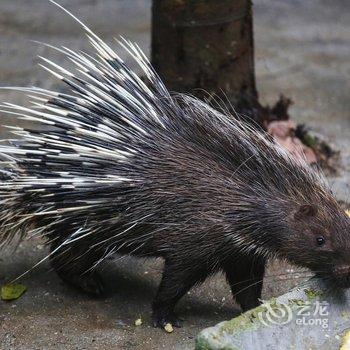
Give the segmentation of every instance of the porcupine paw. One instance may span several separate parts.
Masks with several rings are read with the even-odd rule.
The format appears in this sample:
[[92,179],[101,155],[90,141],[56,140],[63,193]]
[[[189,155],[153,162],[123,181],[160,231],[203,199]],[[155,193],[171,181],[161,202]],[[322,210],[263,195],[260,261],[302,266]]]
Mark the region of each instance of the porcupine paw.
[[101,277],[98,273],[94,273],[94,274],[87,277],[81,276],[82,277],[81,286],[82,290],[88,294],[98,297],[104,296],[105,292],[105,286],[103,281]]
[[84,292],[85,293],[95,297],[102,297],[105,293],[105,286],[101,277],[98,273],[94,272],[95,273],[89,274],[64,276],[60,275],[63,280],[70,285]]
[[167,324],[171,324],[174,328],[175,327],[179,328],[182,327],[182,320],[176,316],[176,314],[172,312],[171,313],[167,313],[160,311],[156,312],[153,312],[152,320],[153,322],[153,327],[164,328]]
[[254,297],[250,298],[246,297],[248,298],[237,300],[237,301],[240,305],[243,313],[244,312],[245,312],[259,306],[261,304],[260,299],[260,297]]

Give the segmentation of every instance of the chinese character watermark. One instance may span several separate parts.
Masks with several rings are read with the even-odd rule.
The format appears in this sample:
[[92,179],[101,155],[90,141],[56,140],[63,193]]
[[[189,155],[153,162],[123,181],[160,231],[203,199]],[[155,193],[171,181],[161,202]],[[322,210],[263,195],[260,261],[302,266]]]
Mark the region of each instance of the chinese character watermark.
[[329,318],[328,320],[329,313],[328,309],[329,303],[325,301],[321,301],[317,300],[313,301],[296,300],[289,303],[277,302],[265,302],[261,307],[264,309],[258,313],[258,318],[262,324],[269,326],[278,324],[279,325],[290,324],[293,320],[299,326],[319,326],[325,329],[329,329]]

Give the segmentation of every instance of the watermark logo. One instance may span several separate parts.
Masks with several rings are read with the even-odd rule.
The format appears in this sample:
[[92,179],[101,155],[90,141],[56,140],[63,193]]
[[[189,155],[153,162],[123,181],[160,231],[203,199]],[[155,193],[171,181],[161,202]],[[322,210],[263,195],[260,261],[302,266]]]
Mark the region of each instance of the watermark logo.
[[277,302],[278,301],[266,302],[261,306],[263,308],[257,315],[260,322],[266,326],[279,325],[284,325],[293,322],[300,326],[319,326],[325,329],[329,329],[329,322],[328,317],[329,313],[328,309],[329,303],[325,301],[319,301],[317,300],[313,301],[296,300],[289,303]]
[[258,318],[260,322],[266,326],[276,325],[277,324],[282,325],[287,324],[291,322],[293,317],[293,313],[290,306],[282,302],[276,303],[278,302],[265,302],[262,306],[264,309],[258,313]]

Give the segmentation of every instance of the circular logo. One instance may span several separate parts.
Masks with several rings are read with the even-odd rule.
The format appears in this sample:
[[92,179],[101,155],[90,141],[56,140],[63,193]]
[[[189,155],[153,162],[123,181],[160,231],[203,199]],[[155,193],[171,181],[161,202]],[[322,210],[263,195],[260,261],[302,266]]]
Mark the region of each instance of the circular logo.
[[258,318],[260,322],[266,326],[276,325],[277,324],[282,325],[287,324],[291,321],[293,316],[291,308],[286,304],[282,302],[268,302],[261,305],[264,309],[257,314]]

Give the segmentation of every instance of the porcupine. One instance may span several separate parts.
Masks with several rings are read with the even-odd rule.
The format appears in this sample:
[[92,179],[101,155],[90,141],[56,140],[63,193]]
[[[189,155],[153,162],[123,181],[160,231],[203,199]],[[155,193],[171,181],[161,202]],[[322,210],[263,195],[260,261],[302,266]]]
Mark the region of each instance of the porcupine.
[[79,20],[70,14],[82,25],[97,52],[95,56],[61,47],[55,49],[65,54],[76,66],[79,74],[74,74],[45,58],[43,67],[70,87],[72,93],[68,94],[36,88],[13,88],[29,93],[34,100],[31,108],[5,103],[2,109],[23,119],[39,123],[39,127],[24,128],[14,127],[12,131],[20,139],[1,146],[0,222],[1,226],[0,242],[4,246],[14,239],[36,234],[46,237],[51,250],[48,256],[54,268],[64,281],[89,293],[100,294],[105,289],[95,267],[107,257],[117,254],[164,258],[165,263],[162,280],[152,306],[154,325],[163,327],[166,323],[180,326],[174,310],[177,301],[189,290],[217,271],[224,272],[238,303],[246,310],[259,305],[266,259],[273,257],[283,258],[297,265],[309,268],[340,287],[348,287],[350,283],[350,223],[321,176],[302,161],[296,161],[261,132],[236,117],[226,115],[195,98],[184,94],[170,94],[149,62],[137,45],[123,39],[119,43],[142,69],[146,82],[140,79],[111,48]]

